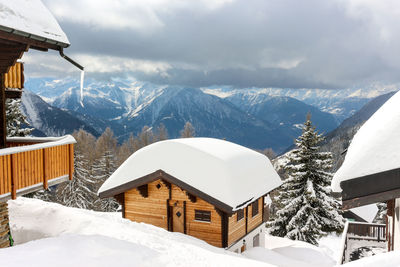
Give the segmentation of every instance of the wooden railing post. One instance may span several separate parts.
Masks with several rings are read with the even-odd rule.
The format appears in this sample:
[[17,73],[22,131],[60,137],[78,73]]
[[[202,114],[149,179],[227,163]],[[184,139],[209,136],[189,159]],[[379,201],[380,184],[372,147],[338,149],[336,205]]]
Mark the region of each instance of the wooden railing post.
[[17,188],[16,181],[16,169],[14,165],[14,159],[15,155],[11,153],[10,158],[11,176],[11,197],[12,199],[16,199],[16,186]]
[[72,180],[73,179],[74,165],[74,146],[73,144],[69,144],[68,146],[69,150],[69,180]]
[[46,191],[48,188],[48,178],[46,170],[46,157],[45,148],[42,149],[43,166],[43,186]]
[[5,148],[6,146],[6,131],[7,133],[6,126],[6,107],[5,84],[5,74],[1,72],[0,77],[0,148]]

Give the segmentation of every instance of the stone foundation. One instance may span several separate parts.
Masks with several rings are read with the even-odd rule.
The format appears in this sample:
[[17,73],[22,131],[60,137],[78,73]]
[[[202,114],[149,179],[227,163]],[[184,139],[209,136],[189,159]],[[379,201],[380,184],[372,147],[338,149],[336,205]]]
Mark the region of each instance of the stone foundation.
[[9,233],[10,231],[9,224],[8,207],[7,202],[0,202],[0,248],[10,247]]

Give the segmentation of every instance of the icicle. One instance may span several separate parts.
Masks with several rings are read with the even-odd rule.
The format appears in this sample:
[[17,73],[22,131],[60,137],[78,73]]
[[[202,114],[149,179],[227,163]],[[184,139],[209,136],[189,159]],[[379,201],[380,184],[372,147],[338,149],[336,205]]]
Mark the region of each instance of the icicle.
[[83,102],[83,93],[84,77],[84,70],[82,70],[81,73],[80,89],[80,103],[82,107],[84,107]]

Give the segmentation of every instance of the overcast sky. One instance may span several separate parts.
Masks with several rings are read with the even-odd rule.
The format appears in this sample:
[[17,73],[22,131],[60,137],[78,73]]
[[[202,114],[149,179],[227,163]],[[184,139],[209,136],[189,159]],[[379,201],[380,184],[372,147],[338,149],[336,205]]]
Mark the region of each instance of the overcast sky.
[[[211,0],[107,0],[41,0],[52,12],[69,38],[71,46],[64,52],[85,66],[87,75],[102,78],[131,76],[140,80],[164,84],[172,84],[197,87],[215,85],[231,85],[235,87],[345,88],[368,85],[372,83],[393,84],[400,82],[400,2],[396,0],[377,1],[373,0]],[[23,58],[26,63],[28,76],[54,76],[61,77],[68,73],[79,76],[78,70],[56,54],[31,51]]]

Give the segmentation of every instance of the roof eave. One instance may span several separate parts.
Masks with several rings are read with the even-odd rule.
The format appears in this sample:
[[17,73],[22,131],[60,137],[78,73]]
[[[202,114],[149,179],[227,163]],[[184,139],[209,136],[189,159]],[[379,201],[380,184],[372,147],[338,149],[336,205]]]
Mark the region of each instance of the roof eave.
[[57,50],[60,50],[60,48],[66,48],[70,46],[70,44],[68,43],[61,42],[53,39],[47,38],[33,34],[11,28],[1,25],[0,26],[0,33],[4,33],[9,34],[15,36],[14,42],[15,41],[25,43],[30,43],[26,41],[28,40],[32,40],[33,46],[38,46],[41,48]]
[[361,206],[374,203],[386,201],[395,198],[400,197],[400,168],[394,169],[347,180],[341,182],[340,185],[342,189],[342,203],[343,209],[347,209]]
[[227,214],[232,214],[234,208],[221,201],[216,199],[205,193],[185,183],[171,175],[160,169],[154,172],[147,175],[126,183],[118,186],[98,193],[99,197],[102,198],[112,197],[121,193],[125,192],[129,190],[156,180],[161,179],[178,186],[185,190],[191,194],[196,196],[208,202]]

